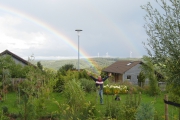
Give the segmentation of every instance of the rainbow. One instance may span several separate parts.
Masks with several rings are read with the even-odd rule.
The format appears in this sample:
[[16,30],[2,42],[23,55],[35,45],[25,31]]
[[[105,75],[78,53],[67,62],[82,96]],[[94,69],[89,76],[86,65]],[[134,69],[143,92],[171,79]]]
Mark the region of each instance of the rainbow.
[[[58,38],[59,38],[69,45],[70,47],[76,51],[78,51],[78,48],[77,43],[75,43],[70,39],[55,28],[49,24],[33,16],[18,10],[11,7],[6,6],[1,4],[0,6],[0,10],[2,10],[6,12],[14,15],[31,22],[32,23],[46,30]],[[125,41],[126,46],[128,47],[130,51],[133,51],[133,53],[139,53],[141,52],[137,51],[132,43],[128,38],[118,26],[119,25],[114,24],[114,22],[112,21],[95,7],[91,2],[86,1],[91,10],[95,12],[94,13],[98,14],[99,18],[103,20],[101,21],[104,22],[109,28],[114,30],[115,34],[116,32],[118,36],[121,41],[121,43]],[[94,68],[95,68],[95,70],[98,74],[98,67],[97,63],[93,61],[85,51],[81,49],[80,52],[81,56],[86,59],[87,62]],[[140,54],[139,55],[140,57]]]
[[[28,14],[18,10],[11,7],[3,6],[5,5],[0,5],[0,9],[6,12],[14,15],[26,20],[31,22],[44,29],[51,33],[62,40],[66,43],[73,49],[77,51],[78,51],[78,48],[76,44],[66,36],[61,33],[56,29],[50,25],[43,21],[38,19],[31,15],[28,15]],[[94,72],[97,74],[99,74],[98,70],[98,66],[96,62],[92,61],[88,54],[84,51],[80,50],[81,57],[82,55],[90,65],[90,66],[94,68]]]

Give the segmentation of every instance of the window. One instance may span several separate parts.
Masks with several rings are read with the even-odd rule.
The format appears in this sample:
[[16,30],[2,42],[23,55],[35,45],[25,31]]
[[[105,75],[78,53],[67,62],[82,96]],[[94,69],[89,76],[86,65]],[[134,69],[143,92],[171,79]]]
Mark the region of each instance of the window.
[[132,64],[134,62],[130,62],[127,64],[128,66]]
[[128,65],[132,64],[130,63],[126,64]]
[[127,75],[127,79],[131,80],[131,76],[129,75]]

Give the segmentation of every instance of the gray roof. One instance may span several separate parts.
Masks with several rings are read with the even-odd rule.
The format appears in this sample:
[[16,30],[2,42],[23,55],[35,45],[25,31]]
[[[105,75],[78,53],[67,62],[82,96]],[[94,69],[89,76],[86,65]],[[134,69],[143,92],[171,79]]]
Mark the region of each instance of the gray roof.
[[118,73],[121,74],[125,73],[127,71],[138,64],[142,64],[142,61],[118,61],[114,63],[107,67],[108,68],[103,69],[104,72]]

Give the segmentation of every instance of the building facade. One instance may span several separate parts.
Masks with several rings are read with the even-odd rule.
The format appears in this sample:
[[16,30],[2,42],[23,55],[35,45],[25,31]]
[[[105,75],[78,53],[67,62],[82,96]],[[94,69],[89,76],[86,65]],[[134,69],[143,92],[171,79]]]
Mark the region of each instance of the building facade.
[[114,78],[113,78],[114,80],[112,81],[117,82],[121,82],[128,81],[134,84],[138,84],[138,76],[141,71],[141,67],[142,63],[141,61],[118,61],[114,63],[109,66],[103,70],[105,72],[112,73],[112,74]]

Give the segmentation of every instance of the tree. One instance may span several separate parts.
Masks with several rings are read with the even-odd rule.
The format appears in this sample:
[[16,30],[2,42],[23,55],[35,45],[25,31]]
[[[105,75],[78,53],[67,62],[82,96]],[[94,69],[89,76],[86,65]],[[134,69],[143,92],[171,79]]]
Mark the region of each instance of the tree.
[[142,71],[141,71],[138,76],[138,85],[141,87],[143,87],[145,82],[145,77]]
[[43,68],[43,67],[40,61],[37,62],[37,66],[42,72]]
[[66,64],[60,68],[59,71],[64,70],[66,71],[75,69],[73,64]]
[[[0,75],[4,74],[3,73],[3,68],[5,68],[9,70],[10,76],[8,77],[15,78],[25,78],[28,71],[29,71],[29,67],[30,67],[29,65],[25,66],[20,65],[22,64],[15,63],[15,62],[11,56],[9,55],[5,56],[1,56],[0,59]],[[0,79],[2,79],[1,77]]]
[[141,67],[142,69],[142,73],[145,77],[145,78],[149,80],[149,94],[153,96],[154,96],[159,94],[159,90],[158,85],[157,76],[155,74],[155,68],[150,58],[146,56],[144,56],[143,59],[144,65],[143,63]]
[[[141,7],[147,12],[145,18],[146,23],[144,27],[148,36],[147,43],[147,44],[144,43],[146,49],[153,62],[157,64],[157,65],[161,70],[166,79],[168,88],[168,91],[173,94],[173,96],[180,98],[180,88],[179,90],[180,82],[180,33],[180,1],[178,0],[170,0],[166,3],[165,0],[156,0],[156,1],[159,5],[161,9],[159,10],[158,11],[155,7],[154,9],[150,3]],[[178,99],[174,100],[178,102]]]
[[63,65],[60,69],[59,67],[58,73],[61,73],[62,75],[66,75],[66,72],[69,70],[74,70],[75,69],[73,64],[67,64]]

